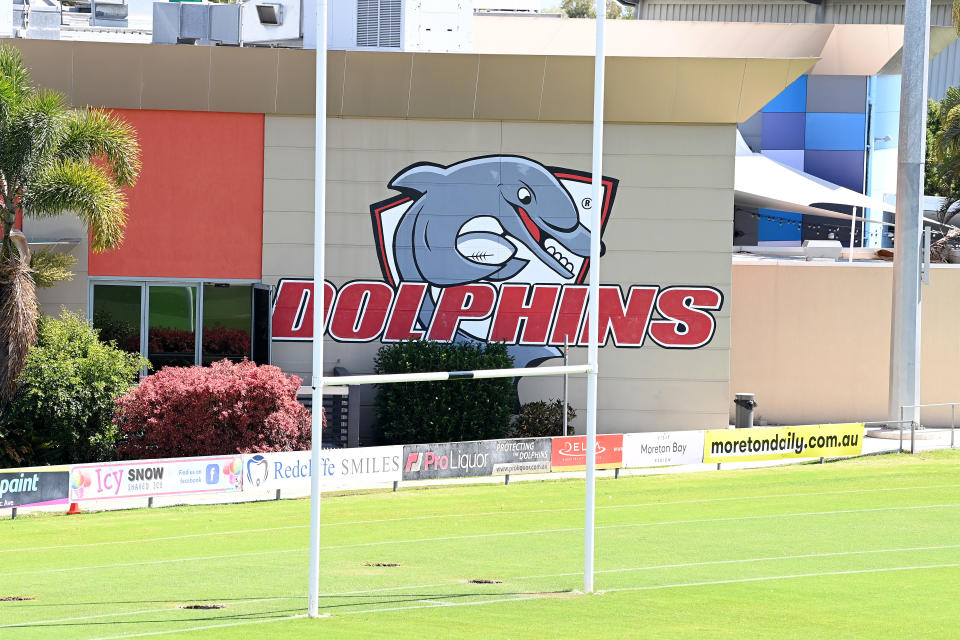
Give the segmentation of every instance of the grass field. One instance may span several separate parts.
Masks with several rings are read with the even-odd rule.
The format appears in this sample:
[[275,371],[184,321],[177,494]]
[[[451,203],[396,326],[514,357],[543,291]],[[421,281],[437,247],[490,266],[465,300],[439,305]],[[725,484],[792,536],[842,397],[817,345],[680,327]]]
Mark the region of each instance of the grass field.
[[[192,638],[651,638],[958,638],[960,626],[960,451],[872,457],[823,465],[598,480],[596,595],[582,595],[583,480],[431,488],[324,497],[323,516],[321,620],[305,619],[309,501],[299,500],[0,520],[0,597],[29,596],[33,600],[0,602],[0,638],[6,640],[169,636]],[[182,609],[196,604],[224,606],[213,610]]]

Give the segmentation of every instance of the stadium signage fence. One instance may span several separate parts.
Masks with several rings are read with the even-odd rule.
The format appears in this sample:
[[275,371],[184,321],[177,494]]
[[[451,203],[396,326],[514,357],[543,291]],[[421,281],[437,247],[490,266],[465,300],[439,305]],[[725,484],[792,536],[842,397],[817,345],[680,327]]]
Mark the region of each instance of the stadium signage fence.
[[67,502],[69,471],[64,467],[58,470],[24,469],[11,472],[0,472],[0,508],[12,508],[22,506],[33,506],[63,504]]
[[[246,492],[262,493],[275,490],[306,491],[312,476],[311,451],[301,451],[147,460],[0,471],[0,509],[96,500],[182,494]],[[407,481],[584,470],[586,459],[586,436],[511,439],[322,450],[320,461],[321,485],[324,490],[363,489]],[[597,437],[596,467],[609,469],[662,467],[694,464],[851,456],[862,453],[864,423],[601,435]]]

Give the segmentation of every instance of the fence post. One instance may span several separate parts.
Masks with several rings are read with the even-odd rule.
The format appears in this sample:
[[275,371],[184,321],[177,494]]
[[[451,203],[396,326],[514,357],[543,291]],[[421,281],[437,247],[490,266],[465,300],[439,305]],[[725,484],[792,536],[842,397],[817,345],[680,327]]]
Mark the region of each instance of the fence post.
[[916,423],[915,421],[911,421],[910,433],[911,437],[910,448],[910,453],[915,455],[915,427]]
[[615,468],[615,479],[618,479],[620,474],[620,468],[618,467],[619,468]]
[[504,485],[509,485],[510,479],[510,474],[505,474],[504,479]]
[[951,425],[950,448],[952,449],[954,448],[955,432],[955,414],[956,404],[951,404]]
[[277,490],[276,488],[275,500],[280,500],[281,498],[281,490],[279,487]]
[[153,506],[154,498],[155,497],[151,496],[149,497],[148,498],[148,502],[147,506],[148,508],[152,508]]
[[397,481],[393,481],[393,492],[397,492],[398,490],[398,486],[399,482]]
[[12,510],[11,515],[11,519],[16,519],[17,517],[17,507],[13,507]]

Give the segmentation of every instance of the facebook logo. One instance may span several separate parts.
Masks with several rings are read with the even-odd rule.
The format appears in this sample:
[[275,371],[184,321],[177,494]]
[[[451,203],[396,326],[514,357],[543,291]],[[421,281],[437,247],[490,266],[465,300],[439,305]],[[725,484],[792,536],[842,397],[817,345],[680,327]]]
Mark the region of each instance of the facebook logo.
[[206,468],[205,477],[207,485],[214,485],[218,483],[220,470],[218,464],[209,464]]

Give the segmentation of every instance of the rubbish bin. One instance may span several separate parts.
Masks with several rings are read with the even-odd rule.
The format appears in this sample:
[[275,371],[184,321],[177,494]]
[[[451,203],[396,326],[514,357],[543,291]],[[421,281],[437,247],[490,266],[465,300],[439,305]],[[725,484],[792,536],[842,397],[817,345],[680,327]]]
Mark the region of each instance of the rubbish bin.
[[753,412],[758,403],[755,400],[755,394],[751,393],[736,393],[734,402],[736,406],[736,415],[735,424],[736,428],[749,428],[753,427]]

